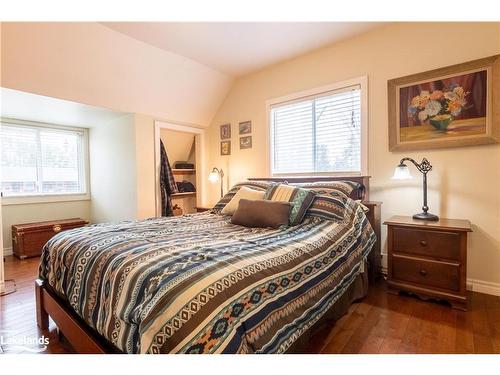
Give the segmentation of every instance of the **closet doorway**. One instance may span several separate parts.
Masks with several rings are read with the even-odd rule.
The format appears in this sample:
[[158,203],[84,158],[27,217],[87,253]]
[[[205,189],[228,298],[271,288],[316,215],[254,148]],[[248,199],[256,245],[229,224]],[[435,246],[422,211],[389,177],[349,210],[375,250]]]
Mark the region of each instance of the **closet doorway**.
[[175,124],[159,121],[155,121],[155,155],[156,171],[155,175],[156,183],[156,215],[161,216],[160,170],[161,164],[160,148],[161,146],[160,140],[163,143],[175,181],[181,183],[180,188],[193,187],[195,191],[181,191],[171,196],[173,206],[177,206],[181,209],[183,214],[195,213],[197,207],[202,205],[202,193],[205,182],[202,178],[205,174],[203,170],[203,156],[202,152],[204,139],[204,134],[203,129],[194,127]]

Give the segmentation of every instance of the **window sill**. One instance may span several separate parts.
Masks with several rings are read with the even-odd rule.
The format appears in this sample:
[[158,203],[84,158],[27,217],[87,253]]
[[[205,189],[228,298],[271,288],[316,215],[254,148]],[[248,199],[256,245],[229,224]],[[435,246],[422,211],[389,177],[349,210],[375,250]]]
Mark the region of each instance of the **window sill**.
[[2,197],[2,206],[31,204],[44,203],[68,202],[77,201],[86,201],[91,199],[90,194],[59,194],[55,195],[36,195],[30,196],[8,197]]

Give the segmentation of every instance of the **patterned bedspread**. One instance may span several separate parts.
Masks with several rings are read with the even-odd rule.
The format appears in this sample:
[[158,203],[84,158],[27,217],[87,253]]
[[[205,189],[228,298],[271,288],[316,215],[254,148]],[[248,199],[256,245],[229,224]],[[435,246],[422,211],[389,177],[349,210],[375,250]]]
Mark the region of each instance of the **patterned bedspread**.
[[65,231],[52,238],[44,247],[39,274],[92,327],[122,351],[132,353],[283,353],[330,308],[362,270],[363,263],[375,240],[375,235],[360,206],[351,201],[342,221],[334,221],[308,216],[301,225],[282,230],[243,227],[231,224],[228,217],[212,213],[203,213],[178,217],[160,218],[114,224],[101,224]]

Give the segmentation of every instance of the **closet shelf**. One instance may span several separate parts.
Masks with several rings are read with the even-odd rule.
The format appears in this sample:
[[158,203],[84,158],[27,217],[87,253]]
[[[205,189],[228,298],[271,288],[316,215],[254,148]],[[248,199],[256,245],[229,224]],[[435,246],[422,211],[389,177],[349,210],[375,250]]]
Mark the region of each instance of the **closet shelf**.
[[185,192],[181,193],[177,193],[171,194],[171,197],[175,198],[176,197],[183,197],[192,196],[196,196],[196,192]]
[[195,174],[196,169],[172,169],[172,173],[175,175],[191,174]]

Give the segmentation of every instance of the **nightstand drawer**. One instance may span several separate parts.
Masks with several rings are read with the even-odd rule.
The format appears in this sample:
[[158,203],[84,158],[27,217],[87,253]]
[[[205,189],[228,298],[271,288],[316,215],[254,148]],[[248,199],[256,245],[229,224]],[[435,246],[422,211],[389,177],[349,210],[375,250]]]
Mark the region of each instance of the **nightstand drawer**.
[[459,265],[447,262],[431,261],[406,257],[404,256],[392,255],[392,279],[409,282],[432,287],[456,291],[460,291],[460,274]]
[[393,227],[393,251],[401,253],[416,254],[426,256],[456,260],[460,259],[460,233],[439,231],[423,230],[413,228]]

